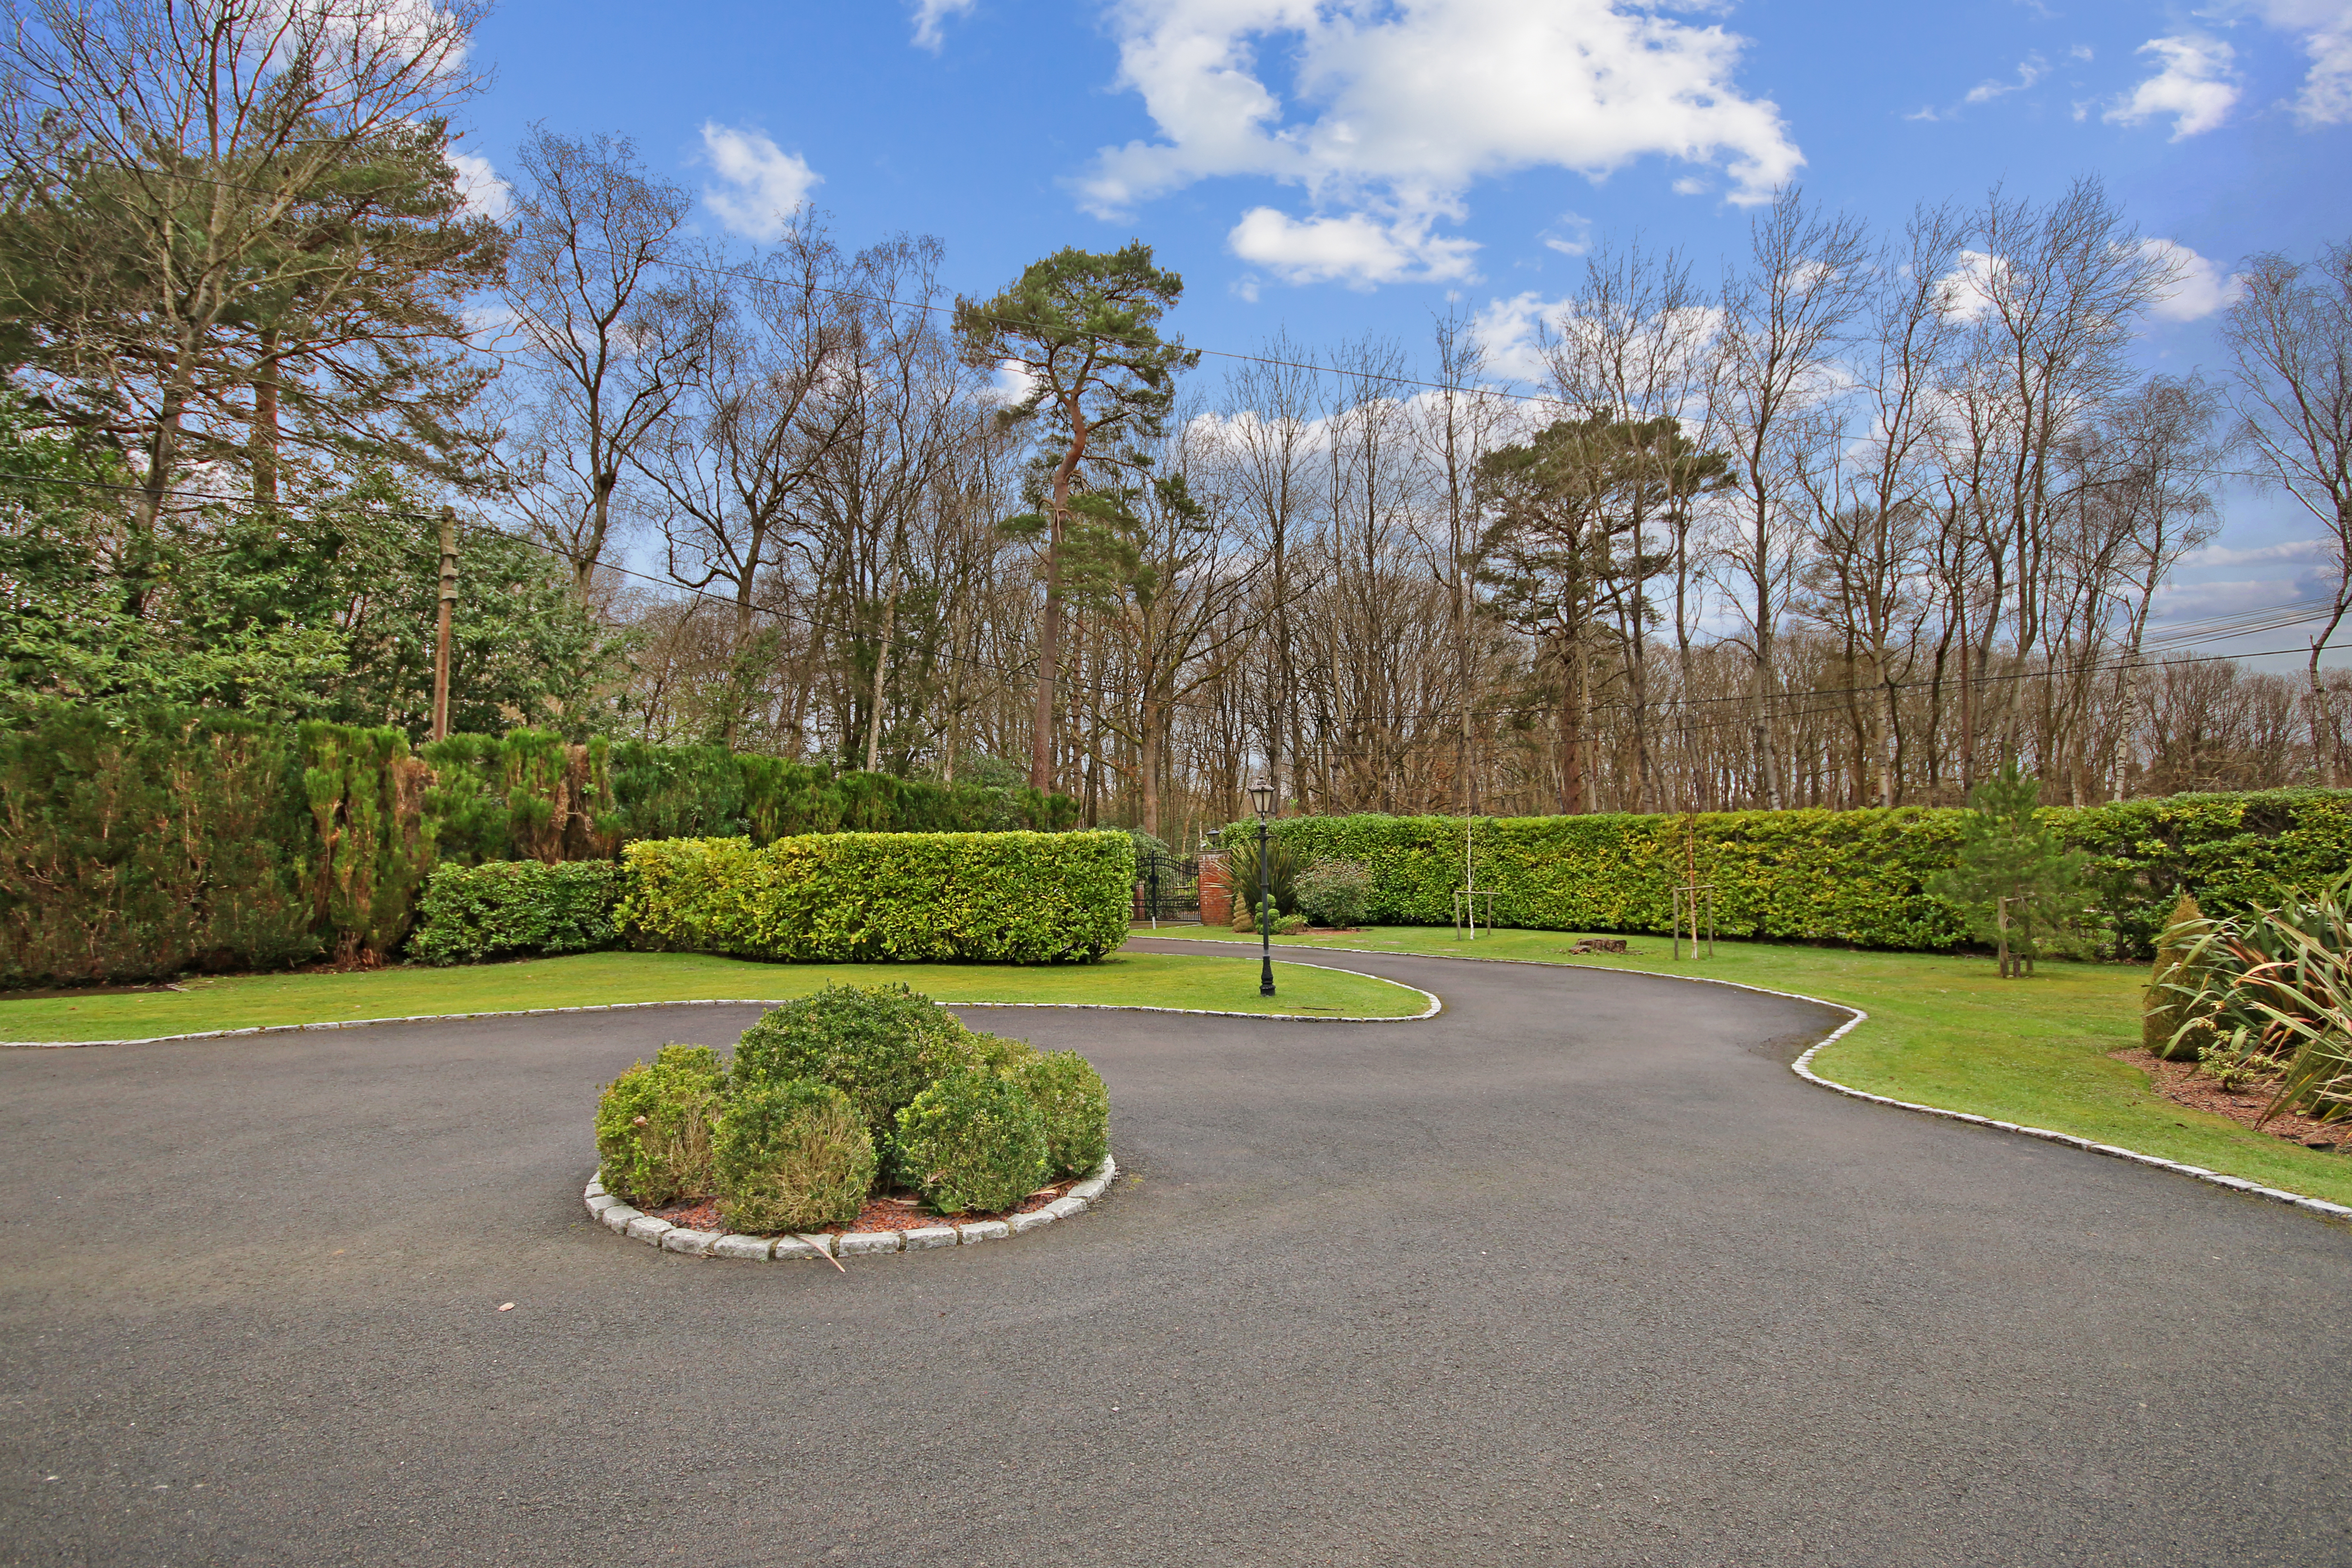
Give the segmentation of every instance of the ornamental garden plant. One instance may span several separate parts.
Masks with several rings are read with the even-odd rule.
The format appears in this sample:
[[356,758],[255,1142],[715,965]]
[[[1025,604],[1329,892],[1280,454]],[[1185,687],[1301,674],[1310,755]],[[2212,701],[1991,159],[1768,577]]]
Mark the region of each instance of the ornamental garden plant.
[[1076,1052],[1040,1053],[1026,1043],[969,1030],[944,1007],[903,986],[835,986],[772,1010],[740,1036],[730,1061],[704,1046],[671,1045],[624,1072],[601,1093],[595,1120],[601,1180],[609,1191],[645,1210],[709,1203],[729,1228],[749,1235],[787,1234],[856,1224],[873,1199],[892,1197],[944,1216],[1004,1214],[1051,1184],[1084,1177],[1098,1167],[1108,1152],[1108,1094],[1095,1068]]

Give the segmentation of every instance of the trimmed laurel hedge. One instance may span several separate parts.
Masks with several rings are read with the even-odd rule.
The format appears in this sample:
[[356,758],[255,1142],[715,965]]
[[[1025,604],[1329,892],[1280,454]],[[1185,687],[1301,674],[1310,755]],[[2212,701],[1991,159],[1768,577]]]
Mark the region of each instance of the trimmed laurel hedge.
[[[1526,929],[1667,932],[1673,888],[1684,881],[1687,822],[1699,880],[1716,885],[1717,929],[1724,934],[1916,951],[1945,951],[1969,940],[1959,911],[1926,891],[1927,878],[1955,863],[1961,808],[1638,815],[1477,819],[1474,837],[1478,885],[1496,889],[1496,922]],[[2235,912],[2275,901],[2289,887],[2316,885],[2352,863],[2352,791],[2286,790],[2232,795],[2197,795],[2047,812],[2064,846],[2090,856],[2089,879],[2106,941],[2118,954],[2146,956],[2180,894],[2192,891],[2210,914]],[[1447,925],[1463,877],[1464,824],[1462,818],[1364,816],[1280,819],[1272,832],[1305,863],[1329,858],[1360,863],[1373,873],[1366,920],[1376,924]],[[1228,827],[1225,841],[1238,851],[1255,846],[1255,823]]]
[[636,946],[789,961],[883,962],[978,961],[1028,964],[1093,960],[1125,942],[1131,907],[1135,856],[1126,833],[1103,831],[1060,834],[838,834],[783,838],[757,848],[741,839],[658,840],[630,844],[623,852],[630,880],[619,912]]

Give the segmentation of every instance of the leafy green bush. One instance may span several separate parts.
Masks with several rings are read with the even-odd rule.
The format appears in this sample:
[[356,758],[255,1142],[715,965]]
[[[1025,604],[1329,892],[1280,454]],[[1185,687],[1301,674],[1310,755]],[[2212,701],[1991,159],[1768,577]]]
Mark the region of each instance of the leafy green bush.
[[1370,871],[1357,862],[1327,858],[1317,861],[1297,878],[1298,911],[1313,922],[1329,928],[1352,928],[1361,924],[1372,896],[1373,881]]
[[629,844],[624,854],[632,877],[620,916],[639,946],[793,961],[853,962],[977,961],[1029,963],[1092,960],[1126,941],[1130,910],[1134,857],[1123,832],[1062,834],[838,834],[782,838],[760,849],[740,839],[667,840]]
[[868,1126],[848,1097],[834,1087],[803,1079],[735,1087],[712,1132],[712,1176],[720,1212],[732,1228],[755,1234],[803,1229],[856,1220],[871,1186],[877,1161]]
[[[1477,819],[1473,841],[1478,885],[1496,889],[1496,923],[1529,929],[1658,932],[1670,930],[1672,889],[1684,881],[1686,853],[1717,892],[1719,928],[1726,935],[1841,942],[1895,950],[1943,951],[1969,940],[1962,911],[1927,891],[1927,879],[1957,863],[1962,811],[1958,807]],[[2088,855],[2084,881],[2095,925],[2112,952],[2146,957],[2181,892],[2193,891],[2209,915],[2245,912],[2275,903],[2295,886],[2315,886],[2352,862],[2352,792],[2309,789],[2172,797],[2042,812],[2063,847]],[[1354,859],[1374,877],[1369,922],[1447,926],[1464,872],[1464,819],[1367,816],[1281,818],[1273,832],[1299,857]],[[1236,853],[1255,840],[1255,821],[1231,826],[1223,839]]]
[[1047,1178],[1048,1146],[1044,1119],[1020,1085],[981,1068],[957,1072],[922,1090],[896,1117],[895,1163],[901,1179],[919,1191],[929,1205],[941,1214],[997,1213],[1012,1209]]
[[1045,1138],[1048,1179],[1087,1175],[1099,1167],[1108,1150],[1108,1101],[1106,1085],[1091,1064],[1074,1051],[1059,1051],[1038,1056],[1020,1066],[1010,1077],[1024,1091],[1039,1112]]
[[594,1121],[602,1179],[608,1190],[643,1208],[708,1192],[712,1175],[712,1123],[720,1112],[725,1079],[709,1047],[671,1045],[663,1047],[653,1063],[639,1062],[622,1073],[601,1094]]
[[552,954],[602,950],[617,944],[619,934],[613,910],[621,892],[623,868],[610,861],[543,862],[529,860],[493,862],[478,866],[439,865],[429,877],[418,907],[418,923],[409,941],[410,952],[430,963],[446,964],[522,953]]
[[730,1079],[737,1089],[805,1079],[832,1086],[848,1095],[881,1147],[893,1131],[896,1114],[933,1081],[973,1064],[969,1035],[951,1012],[903,985],[867,987],[829,984],[815,994],[773,1007],[740,1037]]
[[1030,1042],[968,1030],[961,1044],[971,1065],[981,1067],[1003,1076],[1013,1076],[1038,1058],[1039,1053]]

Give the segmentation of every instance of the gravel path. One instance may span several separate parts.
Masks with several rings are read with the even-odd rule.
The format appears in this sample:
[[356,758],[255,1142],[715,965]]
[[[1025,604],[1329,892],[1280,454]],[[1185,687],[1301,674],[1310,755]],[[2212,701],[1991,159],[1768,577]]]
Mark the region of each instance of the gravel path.
[[2352,1557],[2343,1414],[2352,1407],[2352,1234],[2273,1205],[2108,1160],[1843,1100],[1801,1083],[1783,1064],[1835,1022],[1822,1007],[1633,974],[1345,954],[1331,960],[1440,992],[1447,1011],[1430,1024],[1359,1026],[992,1008],[979,1026],[1088,1053],[1111,1084],[1121,1182],[1093,1213],[1015,1242],[830,1266],[685,1259],[611,1237],[581,1210],[596,1086],[670,1037],[725,1043],[753,1010],[633,1012],[0,1056],[0,1563],[35,1564],[2341,1564]]

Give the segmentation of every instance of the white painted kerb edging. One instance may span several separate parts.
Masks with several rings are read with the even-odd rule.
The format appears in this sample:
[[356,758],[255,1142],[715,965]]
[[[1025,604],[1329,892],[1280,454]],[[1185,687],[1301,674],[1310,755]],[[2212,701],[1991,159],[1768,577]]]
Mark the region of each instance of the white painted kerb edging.
[[[1319,951],[1349,952],[1391,957],[1431,958],[1444,961],[1525,964],[1531,967],[1583,969],[1591,972],[1654,975],[1659,978],[1719,985],[1811,1003],[1851,1014],[1847,1022],[1800,1055],[1791,1065],[1792,1071],[1809,1082],[1849,1098],[2021,1135],[2160,1169],[2332,1218],[2352,1220],[2352,1208],[2117,1146],[2104,1144],[2065,1133],[1877,1095],[1828,1079],[1811,1070],[1812,1058],[1869,1018],[1867,1013],[1851,1005],[1812,996],[1712,977],[1553,963],[1542,961],[1485,958],[1469,955],[1403,953],[1381,950],[1331,948]],[[1223,939],[1173,938],[1181,941],[1219,941]],[[1292,952],[1318,950],[1293,947]]]
[[[780,1006],[799,999],[717,998],[425,1015],[257,1026],[137,1038],[84,1041],[0,1041],[0,1049],[75,1048],[154,1044],[306,1031],[342,1029],[396,1024],[550,1016],[663,1007],[722,1006]],[[1389,1017],[1307,1014],[1262,1013],[1129,1005],[1054,1002],[941,1002],[947,1007],[1013,1007],[1134,1011],[1339,1023],[1391,1023],[1423,1021],[1442,1012],[1443,1002],[1434,994],[1388,978],[1327,965],[1308,965],[1392,985],[1423,995],[1428,1005],[1419,1014]]]
[[1036,1211],[1003,1219],[958,1224],[945,1219],[907,1231],[816,1233],[777,1238],[683,1228],[638,1210],[607,1193],[599,1179],[592,1179],[583,1194],[591,1216],[613,1231],[664,1250],[688,1255],[782,1261],[873,1255],[982,1243],[1024,1234],[1084,1211],[1108,1188],[1118,1173],[1114,1159],[1108,1152],[1093,1175],[1075,1185],[1068,1194]]

